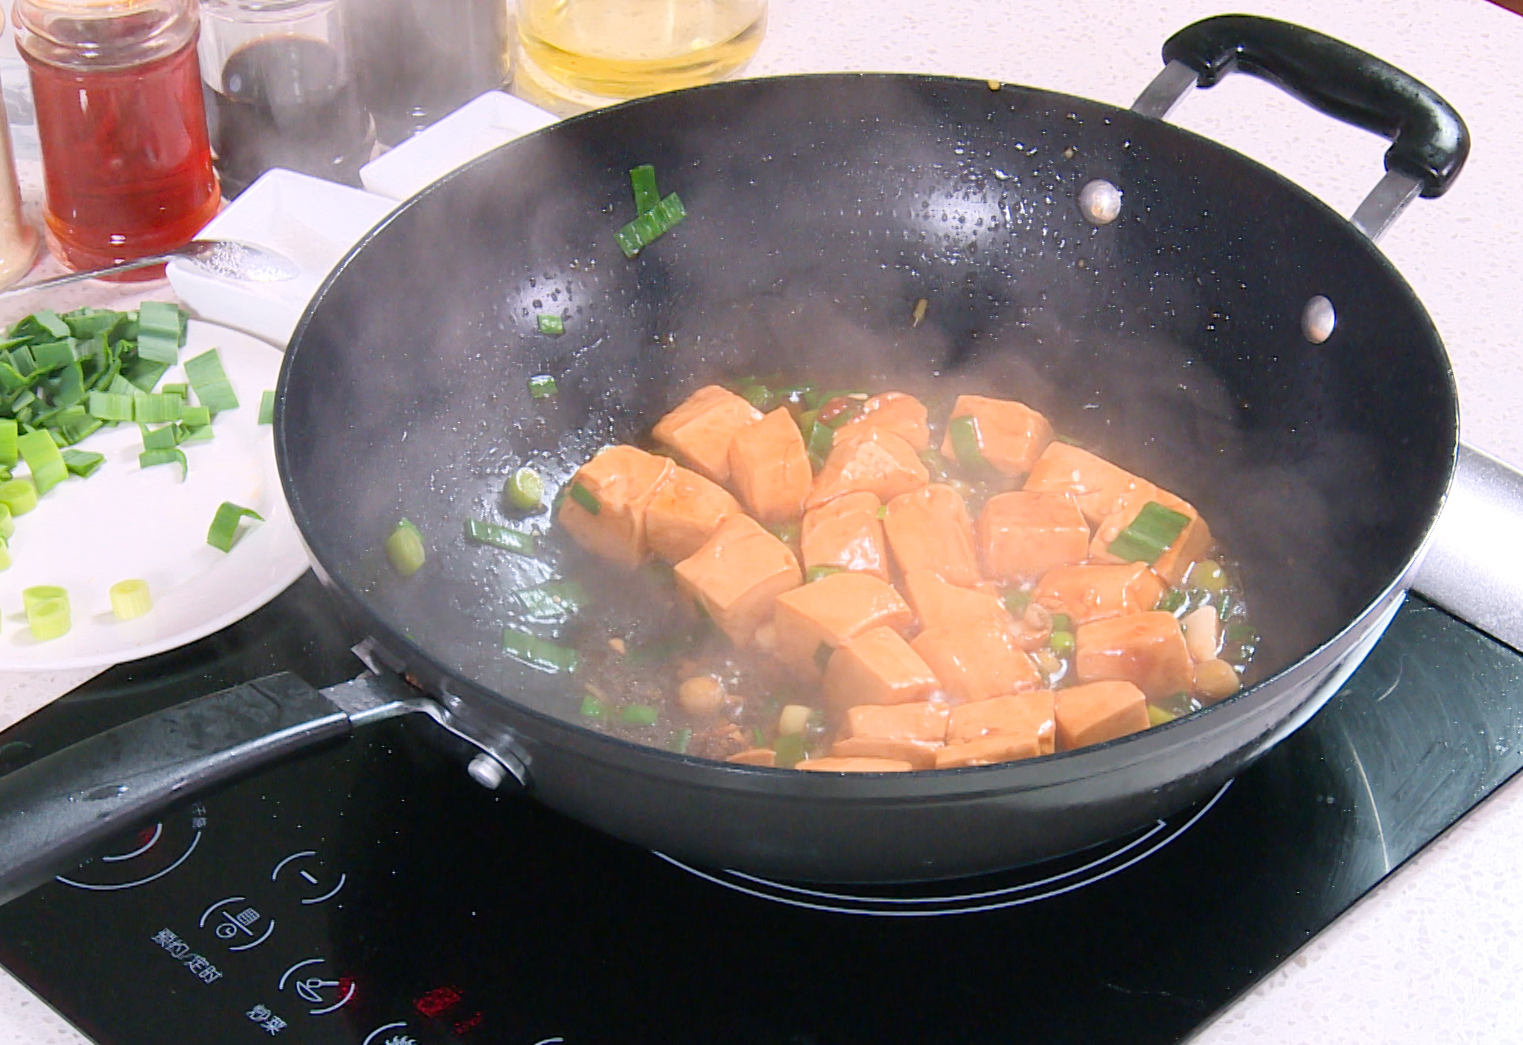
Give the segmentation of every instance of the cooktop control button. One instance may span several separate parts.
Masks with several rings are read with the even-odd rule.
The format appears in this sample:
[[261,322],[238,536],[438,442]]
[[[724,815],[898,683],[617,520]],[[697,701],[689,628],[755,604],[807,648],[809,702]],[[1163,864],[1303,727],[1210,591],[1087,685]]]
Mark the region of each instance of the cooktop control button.
[[247,898],[243,896],[230,896],[218,901],[207,908],[202,914],[198,924],[204,930],[211,923],[215,937],[229,944],[228,951],[235,952],[250,950],[265,942],[274,930],[275,922],[247,903]]
[[270,881],[294,887],[300,894],[300,903],[310,905],[323,903],[338,895],[346,881],[346,874],[340,872],[335,876],[327,869],[315,850],[304,850],[290,854],[275,865],[270,877]]
[[56,879],[63,884],[86,891],[111,892],[147,884],[168,875],[187,861],[200,844],[207,822],[206,807],[198,801],[185,813],[143,825],[107,844],[106,852],[87,861],[68,873]]
[[311,1015],[326,1015],[343,1007],[354,997],[356,982],[350,977],[332,977],[326,968],[325,958],[315,957],[297,962],[288,968],[279,979],[278,986],[282,992],[289,992],[302,1002],[310,1006],[306,1011]]

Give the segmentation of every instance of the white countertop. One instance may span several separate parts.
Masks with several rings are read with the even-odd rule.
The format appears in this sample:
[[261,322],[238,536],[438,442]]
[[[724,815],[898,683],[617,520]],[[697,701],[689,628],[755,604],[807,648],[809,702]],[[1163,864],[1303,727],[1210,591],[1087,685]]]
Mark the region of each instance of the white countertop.
[[[1193,1039],[1199,1045],[1520,1043],[1523,1038],[1523,783],[1514,779]],[[1523,468],[1523,345],[1523,240],[1507,200],[1516,198],[1523,165],[1523,18],[1480,0],[1432,0],[1398,9],[1375,0],[1262,0],[1246,10],[1315,27],[1379,55],[1427,82],[1455,106],[1469,124],[1474,143],[1469,165],[1445,198],[1417,201],[1381,243],[1424,302],[1449,348],[1460,390],[1464,439]],[[1230,7],[1198,0],[1155,0],[1149,4],[959,0],[917,5],[906,0],[773,0],[767,37],[747,73],[757,75],[841,69],[940,73],[1028,84],[1127,106],[1160,67],[1159,47],[1172,31]],[[1263,161],[1348,214],[1378,178],[1384,141],[1319,117],[1260,82],[1233,76],[1220,87],[1191,95],[1174,120]],[[85,1040],[14,980],[0,972],[0,1043],[79,1043]],[[83,681],[83,673],[0,677],[0,728]]]

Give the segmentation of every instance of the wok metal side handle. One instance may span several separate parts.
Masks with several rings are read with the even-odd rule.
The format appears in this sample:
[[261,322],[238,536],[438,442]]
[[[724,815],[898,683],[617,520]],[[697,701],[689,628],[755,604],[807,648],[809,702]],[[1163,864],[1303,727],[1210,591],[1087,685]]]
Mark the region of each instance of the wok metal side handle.
[[1470,149],[1469,133],[1459,114],[1436,92],[1400,69],[1348,44],[1306,28],[1259,16],[1225,15],[1198,21],[1170,37],[1161,51],[1167,67],[1139,97],[1132,110],[1148,117],[1163,118],[1196,86],[1208,88],[1230,73],[1240,71],[1269,81],[1323,113],[1385,137],[1393,143],[1384,156],[1387,173],[1350,220],[1373,240],[1379,237],[1413,198],[1442,196],[1463,167]]
[[427,702],[399,681],[363,679],[321,693],[287,672],[228,689],[126,723],[0,776],[0,904],[11,900],[84,858],[108,836],[190,794],[289,755],[340,738],[362,722],[417,710]]

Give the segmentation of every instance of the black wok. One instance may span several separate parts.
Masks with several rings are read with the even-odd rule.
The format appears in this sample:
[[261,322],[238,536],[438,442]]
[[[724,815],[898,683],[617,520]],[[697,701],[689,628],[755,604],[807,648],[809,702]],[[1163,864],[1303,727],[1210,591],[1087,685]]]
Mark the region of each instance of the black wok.
[[[1381,633],[1416,568],[1454,467],[1458,435],[1454,385],[1436,330],[1409,288],[1363,232],[1297,187],[1239,155],[1152,117],[1030,88],[916,76],[835,75],[738,82],[662,96],[574,119],[505,147],[425,190],[370,234],[329,278],[298,327],[282,370],[275,436],[286,494],[318,570],[374,636],[367,654],[381,676],[329,694],[350,716],[289,676],[213,697],[220,737],[184,742],[207,718],[187,704],[165,769],[145,770],[122,749],[159,741],[162,728],[94,742],[96,828],[248,763],[402,709],[424,710],[480,748],[471,773],[490,785],[515,779],[543,802],[611,833],[692,861],[799,879],[877,881],[949,877],[1056,855],[1121,834],[1203,797],[1311,715]],[[877,387],[938,373],[947,387],[1021,398],[1091,448],[1196,503],[1240,565],[1265,639],[1256,683],[1207,711],[1120,741],[1034,761],[933,773],[832,776],[713,763],[614,739],[577,726],[565,691],[501,656],[506,593],[545,576],[533,563],[467,544],[462,520],[492,515],[505,473],[526,460],[560,481],[602,444],[633,437],[700,383],[773,370],[857,375]],[[1469,146],[1460,119],[1421,84],[1341,44],[1279,23],[1233,17],[1197,24],[1170,41],[1165,56],[1189,61],[1205,85],[1233,65],[1280,81],[1324,109],[1395,138],[1387,162],[1426,196],[1443,192]],[[55,844],[84,793],[74,769],[38,764],[0,781],[3,806],[48,799],[43,808],[0,817],[7,848]],[[688,220],[633,261],[621,257],[612,233],[632,216],[626,171],[644,162],[687,204]],[[378,547],[404,515],[427,535],[429,564],[405,583],[388,572]],[[1091,224],[1075,197],[1094,178],[1119,186],[1124,206],[1113,224]],[[1302,311],[1319,294],[1334,303],[1337,325],[1324,344],[1307,340]],[[9,880],[35,879],[56,852],[7,858]],[[529,398],[528,376],[555,373],[561,393],[549,404]],[[533,325],[539,312],[565,314],[566,335],[546,338]]]

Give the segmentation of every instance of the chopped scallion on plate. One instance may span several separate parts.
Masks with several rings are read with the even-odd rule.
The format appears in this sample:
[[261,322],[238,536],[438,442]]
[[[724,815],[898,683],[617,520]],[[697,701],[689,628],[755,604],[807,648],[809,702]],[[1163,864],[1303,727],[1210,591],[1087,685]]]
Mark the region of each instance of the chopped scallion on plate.
[[222,502],[217,509],[207,534],[206,542],[224,552],[230,551],[238,532],[241,521],[246,517],[263,522],[263,517],[257,512],[230,502]]

